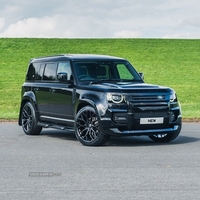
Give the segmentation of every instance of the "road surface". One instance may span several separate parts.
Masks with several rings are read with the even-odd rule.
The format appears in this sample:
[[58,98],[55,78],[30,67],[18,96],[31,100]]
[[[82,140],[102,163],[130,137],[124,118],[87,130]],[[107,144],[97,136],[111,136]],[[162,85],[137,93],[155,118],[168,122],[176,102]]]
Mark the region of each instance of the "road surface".
[[73,134],[51,129],[45,129],[40,136],[28,136],[24,134],[21,128],[15,123],[0,123],[0,199],[8,200],[15,199],[25,200],[29,199],[42,200],[46,199],[89,200],[127,200],[131,199],[152,200],[170,200],[174,199],[186,200],[190,199],[195,200],[200,200],[200,123],[185,123],[181,133],[177,139],[170,143],[164,144],[158,144],[153,142],[146,136],[138,137],[116,138],[111,138],[103,147],[87,147],[80,144],[73,136]]

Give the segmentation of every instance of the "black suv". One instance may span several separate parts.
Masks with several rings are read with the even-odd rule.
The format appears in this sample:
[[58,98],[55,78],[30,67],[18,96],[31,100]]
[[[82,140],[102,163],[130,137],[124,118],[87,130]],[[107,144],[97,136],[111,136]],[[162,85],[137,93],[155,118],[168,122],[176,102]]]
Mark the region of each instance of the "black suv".
[[110,136],[135,136],[146,135],[156,142],[168,142],[173,140],[179,135],[182,124],[181,109],[175,91],[169,88],[156,85],[152,85],[144,83],[142,73],[138,73],[130,63],[125,59],[116,57],[99,55],[89,55],[74,54],[70,55],[59,55],[32,59],[29,64],[25,82],[22,86],[21,105],[19,116],[19,124],[27,135],[35,135],[40,134],[42,128],[55,128],[74,132],[78,140],[85,145],[91,146],[104,144]]

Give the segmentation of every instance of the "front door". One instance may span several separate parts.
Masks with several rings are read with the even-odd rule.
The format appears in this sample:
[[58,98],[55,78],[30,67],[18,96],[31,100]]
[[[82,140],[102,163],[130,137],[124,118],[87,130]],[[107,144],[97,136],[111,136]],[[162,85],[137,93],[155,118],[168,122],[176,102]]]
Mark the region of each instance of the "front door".
[[60,62],[59,64],[58,62],[57,74],[60,73],[67,73],[67,82],[61,82],[57,81],[50,89],[51,96],[49,100],[50,109],[51,115],[53,119],[54,120],[59,123],[72,124],[73,124],[74,120],[73,113],[74,108],[73,99],[73,94],[74,90],[75,89],[71,88],[71,84],[68,81],[70,80],[72,73],[71,69],[70,62]]

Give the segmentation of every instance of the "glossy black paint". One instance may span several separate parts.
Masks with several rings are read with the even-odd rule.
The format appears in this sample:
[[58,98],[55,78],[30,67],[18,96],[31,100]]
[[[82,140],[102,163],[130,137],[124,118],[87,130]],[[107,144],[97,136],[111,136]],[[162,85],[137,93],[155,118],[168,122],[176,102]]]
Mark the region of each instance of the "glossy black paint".
[[[38,125],[45,127],[61,127],[61,129],[73,129],[75,125],[75,117],[78,111],[86,105],[90,105],[95,109],[99,116],[101,129],[105,134],[118,136],[131,135],[147,135],[165,133],[173,133],[182,122],[180,105],[177,99],[171,102],[170,97],[176,94],[172,89],[156,85],[146,84],[134,69],[135,77],[136,81],[104,80],[103,78],[101,81],[89,79],[81,81],[77,75],[76,62],[88,62],[92,61],[105,62],[118,62],[127,63],[125,59],[116,57],[96,55],[59,55],[33,59],[31,60],[29,66],[36,63],[42,66],[46,65],[48,63],[52,63],[56,65],[60,62],[70,62],[71,74],[66,74],[66,76],[71,78],[69,80],[59,79],[51,81],[39,80],[35,80],[36,75],[33,75],[33,80],[27,80],[30,78],[27,78],[22,87],[22,93],[21,106],[19,116],[19,125],[21,125],[21,114],[23,105],[29,101],[34,105],[38,121]],[[140,119],[142,118],[163,118],[163,124],[150,124],[140,125]],[[124,98],[122,102],[120,103],[109,102],[107,98],[108,93],[115,94],[121,94]],[[32,77],[28,73],[26,77]]]

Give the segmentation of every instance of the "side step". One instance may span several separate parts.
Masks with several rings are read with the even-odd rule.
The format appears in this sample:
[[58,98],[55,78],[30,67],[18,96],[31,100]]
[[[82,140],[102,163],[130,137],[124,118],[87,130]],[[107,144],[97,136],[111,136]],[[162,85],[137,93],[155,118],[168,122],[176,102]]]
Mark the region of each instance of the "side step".
[[52,128],[62,130],[66,130],[72,132],[74,132],[74,128],[69,126],[65,126],[54,124],[48,123],[38,122],[37,124],[38,126],[42,126],[44,128]]

